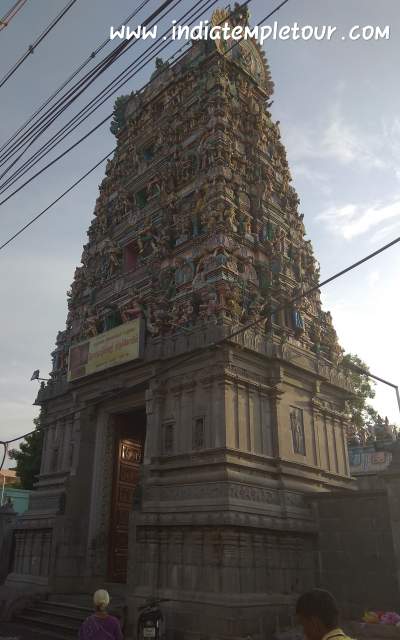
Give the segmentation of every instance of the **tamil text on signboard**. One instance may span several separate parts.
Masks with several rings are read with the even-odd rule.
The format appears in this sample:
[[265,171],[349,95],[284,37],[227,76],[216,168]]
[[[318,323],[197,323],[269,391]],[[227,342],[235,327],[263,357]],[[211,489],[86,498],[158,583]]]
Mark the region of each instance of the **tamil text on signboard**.
[[127,362],[141,357],[142,333],[141,320],[138,318],[71,347],[69,355],[69,361],[68,380],[72,381],[86,376]]

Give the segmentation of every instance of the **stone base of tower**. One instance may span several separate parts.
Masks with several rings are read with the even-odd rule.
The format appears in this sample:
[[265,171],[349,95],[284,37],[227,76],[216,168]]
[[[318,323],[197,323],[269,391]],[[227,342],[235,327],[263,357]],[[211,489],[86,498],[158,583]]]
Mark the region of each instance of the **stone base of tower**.
[[[343,405],[348,392],[342,380],[328,367],[293,344],[287,348],[266,339],[253,340],[250,334],[241,343],[195,352],[190,359],[173,344],[175,366],[154,365],[155,355],[148,362],[131,364],[113,370],[112,380],[107,372],[75,384],[73,388],[49,398],[42,470],[29,510],[19,521],[15,533],[15,548],[10,579],[48,586],[51,593],[90,593],[101,586],[126,596],[132,630],[137,609],[148,597],[166,598],[167,627],[175,637],[260,637],[289,621],[295,595],[317,584],[317,525],[308,498],[309,494],[353,488],[348,466]],[[57,445],[59,468],[54,464]],[[63,433],[62,444],[56,433]]]
[[[167,599],[161,606],[167,621],[168,638],[244,638],[248,636],[260,639],[293,621],[295,601],[298,595],[318,584],[318,530],[306,487],[310,481],[310,474],[304,472],[304,479],[296,469],[296,479],[274,475],[275,462],[233,451],[216,450],[193,456],[191,469],[184,468],[188,461],[176,457],[174,461],[150,465],[143,475],[145,487],[140,511],[131,512],[127,593],[130,629],[135,630],[138,610],[148,598]],[[285,489],[285,483],[293,486]]]
[[[292,625],[294,618],[292,614],[297,596],[281,594],[265,594],[251,593],[236,595],[228,592],[224,595],[183,591],[166,591],[161,593],[161,597],[165,597],[170,602],[162,602],[162,608],[166,623],[166,636],[168,640],[172,639],[187,640],[215,638],[230,640],[250,637],[254,640],[269,638],[275,631]],[[143,602],[143,598],[127,596],[129,611],[136,610]]]
[[[264,638],[268,634],[290,624],[297,595],[317,584],[317,546],[316,529],[310,509],[300,494],[258,489],[251,490],[222,484],[209,488],[215,494],[214,511],[205,510],[159,515],[148,513],[134,514],[131,523],[130,560],[127,593],[130,624],[135,627],[137,610],[149,596],[167,600],[161,605],[167,620],[168,638],[228,638],[241,637]],[[230,511],[219,511],[215,504],[221,502],[226,491],[236,493],[236,503],[243,502]],[[203,502],[208,491],[199,487],[194,493],[204,493]],[[261,508],[262,498],[269,498],[270,503]],[[246,509],[242,506],[245,501],[251,502]]]

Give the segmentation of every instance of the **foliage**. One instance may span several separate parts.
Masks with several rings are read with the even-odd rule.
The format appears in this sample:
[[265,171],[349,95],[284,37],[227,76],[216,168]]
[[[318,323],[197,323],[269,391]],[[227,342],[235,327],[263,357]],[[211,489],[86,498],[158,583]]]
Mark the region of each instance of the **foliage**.
[[41,458],[43,442],[43,431],[40,430],[40,417],[34,420],[35,429],[31,435],[27,436],[21,444],[19,449],[13,449],[9,451],[9,457],[17,462],[15,468],[21,484],[21,489],[32,489],[36,479],[35,477],[39,474],[40,470]]
[[351,416],[351,424],[356,433],[363,433],[368,437],[370,428],[376,424],[379,414],[367,401],[375,397],[374,382],[365,374],[360,373],[356,368],[368,371],[368,367],[357,355],[349,353],[344,356],[342,363],[354,388],[355,394],[348,402],[348,406]]

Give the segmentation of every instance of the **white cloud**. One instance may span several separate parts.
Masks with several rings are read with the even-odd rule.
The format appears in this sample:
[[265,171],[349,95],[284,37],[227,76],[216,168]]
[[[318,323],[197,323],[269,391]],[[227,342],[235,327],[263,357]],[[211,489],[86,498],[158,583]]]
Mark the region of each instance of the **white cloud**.
[[[319,215],[317,219],[326,221],[331,231],[347,240],[352,239],[374,229],[386,221],[395,218],[397,222],[391,228],[400,224],[400,196],[395,196],[391,202],[383,203],[376,203],[372,205],[353,204],[349,204],[339,207],[331,206]],[[378,233],[383,232],[379,228]]]
[[376,231],[371,237],[371,242],[374,243],[382,242],[393,237],[400,232],[400,217],[394,224],[387,225]]
[[363,135],[353,127],[344,121],[343,117],[337,112],[335,112],[322,138],[321,145],[321,150],[324,155],[332,158],[345,165],[354,163],[364,168],[383,168],[387,167],[386,162],[376,153],[380,150],[381,142],[380,136],[374,136],[366,137],[364,132]]
[[[392,293],[397,290],[400,276],[400,261],[395,261],[390,272],[386,271],[381,273],[373,269],[366,273],[366,280],[369,286],[368,293],[364,287],[353,287],[351,297],[344,297],[339,286],[325,289],[323,293],[323,306],[332,312],[334,325],[338,333],[340,343],[347,352],[355,353],[366,362],[372,373],[396,384],[400,383],[398,368],[398,363],[400,356],[400,342],[395,339],[400,311],[400,300]],[[376,387],[376,398],[371,402],[383,416],[388,415],[391,420],[400,425],[400,417],[394,390],[379,382]]]
[[370,288],[372,288],[380,281],[381,275],[379,271],[377,270],[373,270],[368,274],[367,279],[368,284]]
[[[297,126],[285,125],[282,129],[284,140],[288,148],[290,163],[296,162],[300,165],[317,160],[332,160],[345,167],[352,165],[362,171],[381,170],[387,170],[400,180],[400,120],[396,118],[390,122],[384,121],[372,132],[362,129],[356,124],[346,121],[341,112],[340,105],[335,105],[328,114],[315,120],[311,123],[302,123],[301,129]],[[314,172],[311,167],[307,175],[312,176]]]
[[305,163],[299,163],[293,163],[291,167],[293,177],[295,182],[302,178],[308,181],[314,189],[315,187],[322,192],[325,196],[332,196],[332,189],[328,175],[321,172]]

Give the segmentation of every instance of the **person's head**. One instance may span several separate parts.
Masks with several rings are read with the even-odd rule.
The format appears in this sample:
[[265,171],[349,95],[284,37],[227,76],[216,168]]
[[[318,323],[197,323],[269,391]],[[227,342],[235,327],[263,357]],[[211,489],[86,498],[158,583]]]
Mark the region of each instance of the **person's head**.
[[99,590],[98,590],[94,593],[93,600],[95,607],[97,611],[106,611],[110,601],[110,597],[107,591],[105,590],[101,589]]
[[327,591],[320,589],[314,589],[298,597],[296,608],[296,613],[299,621],[304,631],[307,640],[321,640],[330,631],[338,627],[339,613],[337,604],[333,596]]

